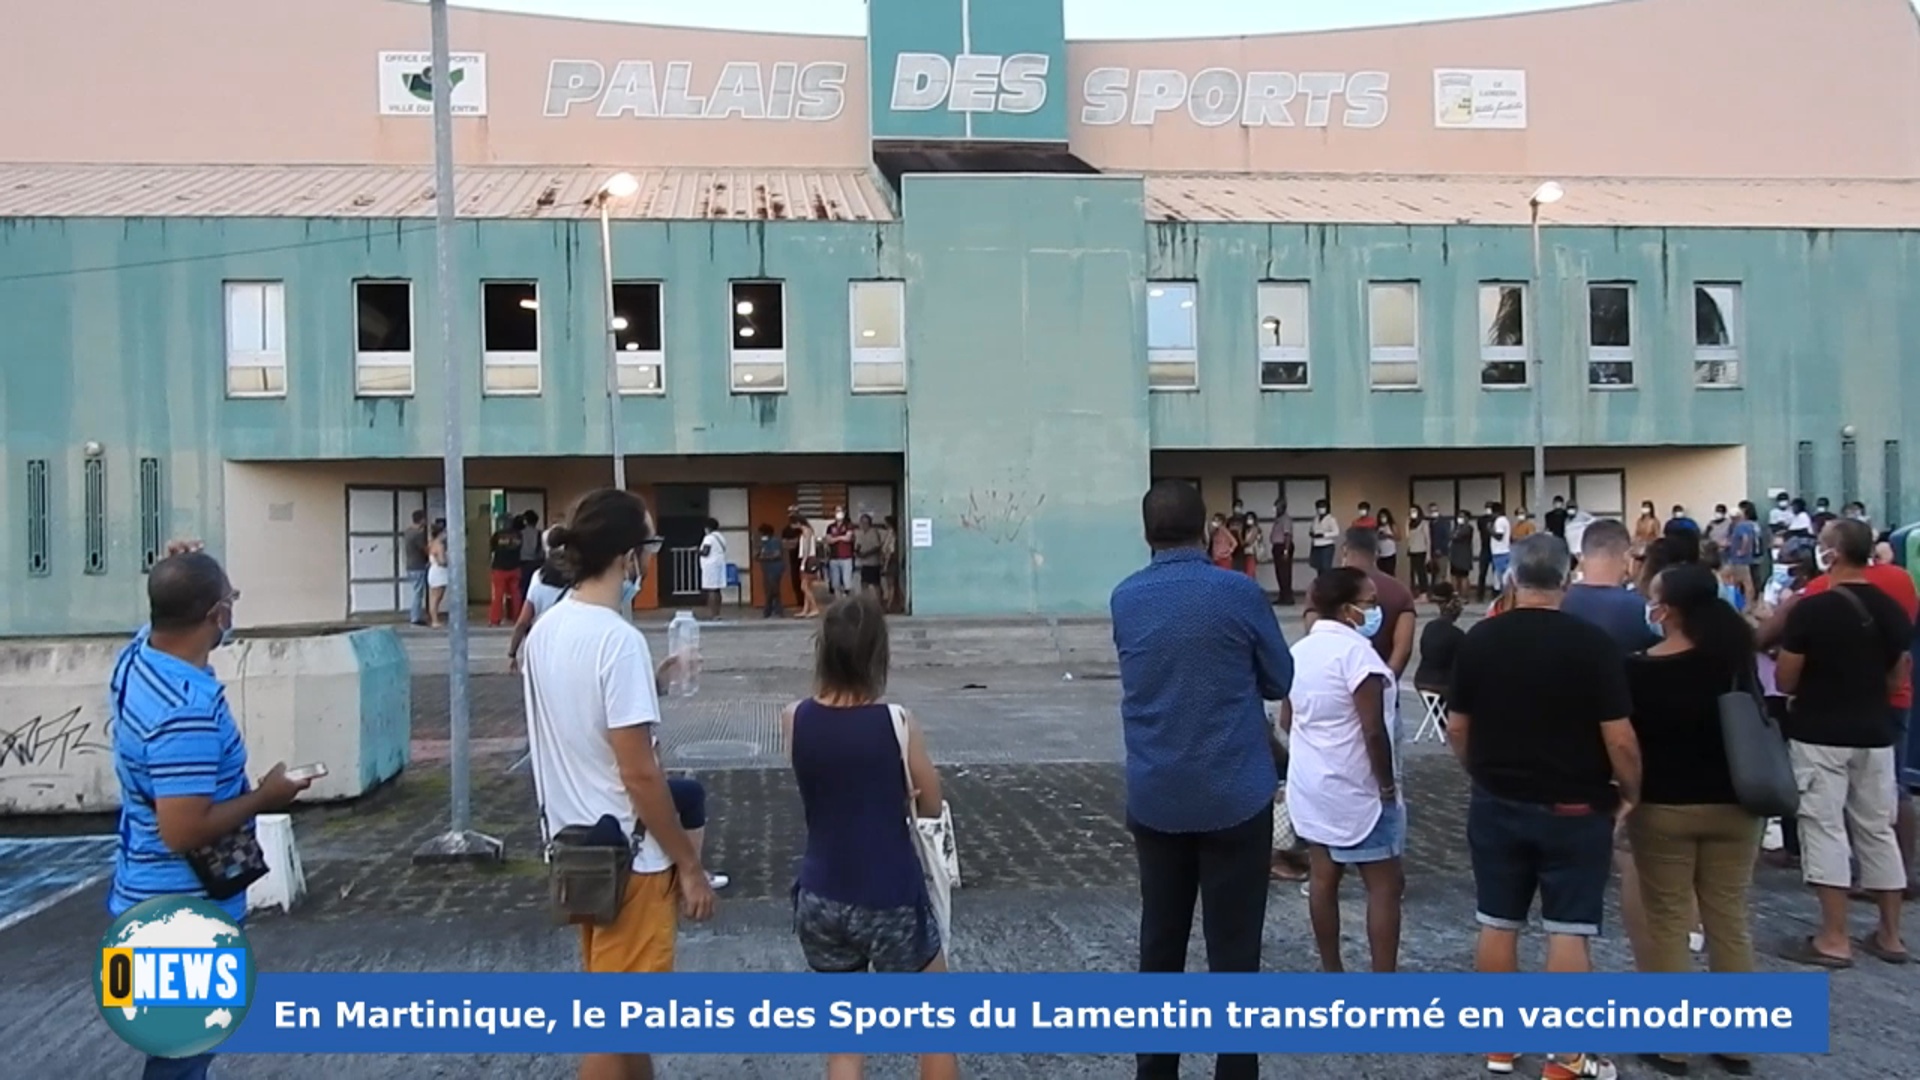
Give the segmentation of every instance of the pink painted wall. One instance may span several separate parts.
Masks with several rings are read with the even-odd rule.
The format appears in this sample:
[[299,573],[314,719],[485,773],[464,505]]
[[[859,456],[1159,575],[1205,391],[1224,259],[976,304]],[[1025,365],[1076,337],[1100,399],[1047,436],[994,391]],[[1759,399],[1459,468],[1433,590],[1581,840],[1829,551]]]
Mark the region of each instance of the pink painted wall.
[[[1628,0],[1543,14],[1326,33],[1204,40],[1071,43],[1067,54],[1073,149],[1107,170],[1150,170],[1678,177],[1920,177],[1920,27],[1907,0]],[[268,163],[427,163],[431,124],[425,117],[382,117],[377,110],[377,53],[427,47],[426,6],[385,0],[177,0],[171,3],[65,0],[34,6],[28,43],[0,67],[0,156],[17,162]],[[465,163],[554,164],[861,166],[867,162],[867,71],[863,40],[629,26],[455,9],[453,49],[487,53],[489,115],[456,121],[457,155]],[[662,82],[667,61],[690,61],[693,92],[709,93],[727,62],[845,65],[840,112],[830,121],[600,118],[590,102],[562,116],[545,116],[550,66],[555,59],[598,61],[610,81],[620,60],[651,60]],[[1245,126],[1244,115],[1205,127],[1183,101],[1142,127],[1130,122],[1141,71],[1156,68],[1185,83],[1209,68],[1288,79],[1291,126]],[[1434,123],[1435,68],[1524,69],[1529,117],[1525,130],[1444,130]],[[1305,75],[1384,73],[1384,114],[1345,93],[1326,96],[1326,126],[1309,126]],[[1122,122],[1089,124],[1088,76],[1108,68],[1128,69]]]

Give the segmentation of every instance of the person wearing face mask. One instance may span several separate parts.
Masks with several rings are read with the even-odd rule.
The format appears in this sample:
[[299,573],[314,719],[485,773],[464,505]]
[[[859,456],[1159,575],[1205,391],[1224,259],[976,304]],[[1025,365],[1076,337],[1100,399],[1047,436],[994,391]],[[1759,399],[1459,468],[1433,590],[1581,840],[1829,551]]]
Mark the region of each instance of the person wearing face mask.
[[1337,519],[1330,513],[1330,504],[1325,500],[1319,500],[1316,504],[1316,514],[1311,533],[1310,567],[1316,576],[1333,567],[1341,532]]
[[[536,573],[527,593],[508,645],[508,673],[517,674],[519,653],[536,620],[566,595],[574,584],[562,565],[548,560]],[[659,548],[660,540],[656,536],[642,551],[629,556],[626,565],[626,575],[621,591],[618,610],[631,617],[634,602],[640,589],[644,562]],[[550,553],[556,544],[554,538],[560,527],[556,525],[547,530],[542,539],[544,551]]]
[[[1406,586],[1379,567],[1378,529],[1354,527],[1346,531],[1343,549],[1343,566],[1365,573],[1371,581],[1376,602],[1382,613],[1382,626],[1379,633],[1368,635],[1373,647],[1396,681],[1403,676],[1412,656],[1417,622],[1416,605],[1411,592]],[[1388,702],[1389,715],[1396,714],[1397,687],[1390,687]],[[1305,614],[1304,624],[1310,630],[1320,615],[1311,607]]]
[[1446,547],[1448,561],[1456,595],[1464,602],[1467,596],[1468,584],[1473,569],[1476,534],[1476,527],[1472,514],[1461,509],[1454,520]]
[[1824,497],[1817,499],[1810,518],[1811,534],[1818,537],[1836,517],[1831,509],[1830,500]]
[[[1758,686],[1755,639],[1749,623],[1721,600],[1714,575],[1703,565],[1680,564],[1662,571],[1647,587],[1644,620],[1657,639],[1649,651],[1627,659],[1626,672],[1632,703],[1631,721],[1643,755],[1642,802],[1628,821],[1635,886],[1643,907],[1643,938],[1635,942],[1635,964],[1643,972],[1678,973],[1691,970],[1688,936],[1698,910],[1711,972],[1746,973],[1754,970],[1748,895],[1764,822],[1739,806],[1720,726],[1718,699],[1736,686],[1746,691]],[[1686,1075],[1685,1056],[1642,1057],[1668,1075]],[[1751,1074],[1747,1059],[1716,1055],[1731,1074]]]
[[[558,564],[573,586],[535,625],[526,642],[522,675],[532,769],[544,838],[553,838],[572,826],[606,829],[609,817],[634,850],[632,872],[614,920],[581,926],[582,967],[589,973],[665,973],[674,970],[678,919],[705,920],[713,914],[714,893],[696,846],[683,823],[662,764],[657,732],[661,717],[656,672],[647,643],[619,606],[636,556],[655,535],[645,500],[627,490],[603,489],[585,495],[553,537],[549,560]],[[651,1062],[642,1055],[597,1054],[582,1061],[582,1076],[651,1076]]]
[[1794,512],[1791,500],[1787,493],[1781,492],[1776,495],[1768,516],[1768,527],[1775,538],[1785,535],[1792,522]]
[[1412,583],[1412,590],[1416,597],[1426,595],[1432,587],[1432,531],[1420,508],[1416,506],[1410,508],[1405,537],[1405,547]]
[[834,518],[827,528],[824,536],[828,547],[828,558],[829,584],[834,597],[852,596],[855,571],[854,531],[844,508],[836,508]]
[[[1912,697],[1910,648],[1917,605],[1910,580],[1895,599],[1891,578],[1883,586],[1869,577],[1874,534],[1862,522],[1839,520],[1829,525],[1819,538],[1815,557],[1827,583],[1786,602],[1762,635],[1763,645],[1777,637],[1776,682],[1791,699],[1785,727],[1801,796],[1798,821],[1803,878],[1819,898],[1820,918],[1817,933],[1792,943],[1784,955],[1795,962],[1831,969],[1851,967],[1855,949],[1896,965],[1910,961],[1900,934],[1901,906],[1908,877],[1897,839],[1896,818],[1900,794],[1894,748],[1904,728]],[[1848,933],[1848,893],[1856,860],[1860,887],[1878,903],[1880,918],[1876,931],[1854,940]]]
[[1286,799],[1295,833],[1310,846],[1309,910],[1323,972],[1341,972],[1339,887],[1346,868],[1356,866],[1368,894],[1366,924],[1373,972],[1396,971],[1404,880],[1402,865],[1407,826],[1390,702],[1397,679],[1371,645],[1383,633],[1384,615],[1373,580],[1364,570],[1344,566],[1321,575],[1311,586],[1309,600],[1315,619],[1308,633],[1291,647],[1296,677],[1280,712],[1280,724],[1290,733]]
[[1640,516],[1635,523],[1632,536],[1633,546],[1637,554],[1644,551],[1645,547],[1661,537],[1663,531],[1663,527],[1656,513],[1654,505],[1650,500],[1642,503]]
[[[112,750],[121,800],[119,838],[107,908],[115,918],[149,899],[165,896],[209,896],[210,887],[226,883],[206,877],[192,854],[239,833],[251,831],[257,815],[283,811],[312,781],[288,779],[284,764],[276,764],[254,785],[249,784],[247,746],[227,704],[224,687],[211,670],[211,653],[230,640],[238,596],[220,563],[192,542],[178,542],[146,574],[150,622],[119,655],[109,684]],[[205,1080],[211,1054],[188,1059],[148,1058],[146,1075]],[[236,921],[244,919],[247,893],[244,889],[214,902]]]

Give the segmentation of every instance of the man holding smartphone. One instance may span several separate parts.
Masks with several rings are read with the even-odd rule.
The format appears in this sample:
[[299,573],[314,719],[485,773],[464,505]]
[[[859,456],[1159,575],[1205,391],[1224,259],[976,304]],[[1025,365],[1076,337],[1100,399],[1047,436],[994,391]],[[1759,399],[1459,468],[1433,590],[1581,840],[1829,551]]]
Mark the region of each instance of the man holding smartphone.
[[[223,687],[210,669],[210,654],[230,638],[238,596],[220,563],[191,542],[178,542],[148,573],[150,622],[122,652],[109,684],[115,768],[121,792],[120,840],[107,908],[115,918],[146,900],[164,896],[208,896],[208,890],[186,856],[250,826],[257,815],[285,809],[312,781],[288,777],[283,763],[274,765],[255,787],[248,784],[245,742],[228,708]],[[182,1059],[148,1058],[142,1080],[205,1080],[211,1054]],[[215,902],[237,922],[245,916],[245,890]]]

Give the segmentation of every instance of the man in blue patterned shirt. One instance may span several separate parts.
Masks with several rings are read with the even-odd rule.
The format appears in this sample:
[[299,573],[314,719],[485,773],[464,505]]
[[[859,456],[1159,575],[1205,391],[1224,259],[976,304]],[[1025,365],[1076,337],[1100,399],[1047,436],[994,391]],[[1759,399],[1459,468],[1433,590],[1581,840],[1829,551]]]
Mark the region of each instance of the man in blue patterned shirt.
[[[282,810],[311,782],[289,780],[278,764],[253,788],[248,787],[245,742],[228,708],[223,687],[210,670],[210,653],[229,638],[237,596],[219,562],[198,550],[187,550],[157,562],[148,575],[150,623],[121,654],[110,682],[115,767],[122,795],[118,852],[107,908],[116,917],[146,900],[162,896],[207,894],[182,853],[207,845],[245,826],[258,814]],[[181,1059],[148,1058],[143,1080],[203,1080],[212,1055]],[[245,892],[219,903],[236,921],[244,916]]]
[[[1291,656],[1263,590],[1251,577],[1212,566],[1205,549],[1206,509],[1199,491],[1185,479],[1156,481],[1143,500],[1144,535],[1153,552],[1151,563],[1116,586],[1111,598],[1114,637],[1120,663],[1129,827],[1136,840],[1141,893],[1140,971],[1184,971],[1196,898],[1200,903],[1210,971],[1257,972],[1267,897],[1277,773],[1273,737],[1263,702],[1286,697],[1294,674]],[[1258,1075],[1255,1055],[1221,1055],[1215,1073],[1217,1080],[1251,1080]],[[1178,1055],[1141,1055],[1137,1075],[1143,1080],[1178,1077]]]

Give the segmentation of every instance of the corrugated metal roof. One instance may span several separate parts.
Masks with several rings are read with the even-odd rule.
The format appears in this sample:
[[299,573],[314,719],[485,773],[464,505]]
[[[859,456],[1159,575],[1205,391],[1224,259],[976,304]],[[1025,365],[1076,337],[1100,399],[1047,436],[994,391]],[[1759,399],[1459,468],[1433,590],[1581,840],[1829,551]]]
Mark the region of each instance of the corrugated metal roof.
[[[1529,197],[1540,178],[1189,173],[1148,173],[1145,181],[1149,219],[1204,222],[1282,222],[1356,224],[1527,224]],[[1551,207],[1549,220],[1556,225],[1876,229],[1920,228],[1920,180],[1780,180],[1580,179],[1564,177],[1565,199]]]
[[[431,167],[227,165],[0,164],[0,217],[144,217],[148,216],[396,218],[432,216],[435,208]],[[633,197],[611,201],[612,216],[623,219],[802,220],[891,221],[892,205],[868,169],[631,169],[641,187]],[[461,168],[455,176],[461,217],[509,219],[575,218],[595,215],[592,196],[619,166],[481,166]]]

